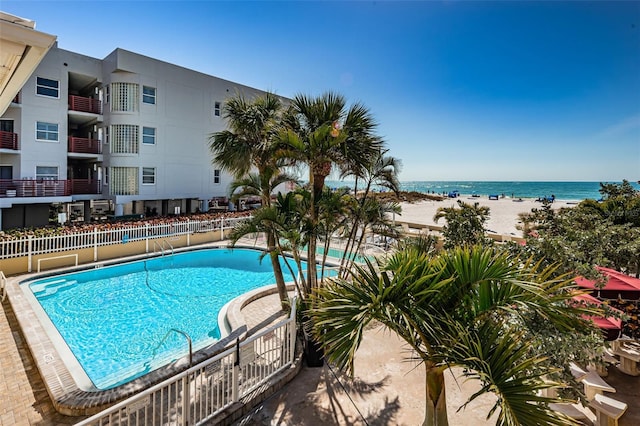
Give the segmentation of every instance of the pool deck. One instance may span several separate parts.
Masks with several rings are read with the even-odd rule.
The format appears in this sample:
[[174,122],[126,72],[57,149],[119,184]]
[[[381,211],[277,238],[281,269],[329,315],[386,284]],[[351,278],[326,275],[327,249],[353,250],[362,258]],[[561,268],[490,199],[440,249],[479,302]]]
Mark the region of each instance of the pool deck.
[[[322,422],[327,425],[384,425],[391,424],[408,425],[421,423],[424,412],[424,375],[422,367],[406,360],[407,351],[401,340],[378,327],[373,327],[366,331],[355,361],[356,373],[354,378],[348,378],[326,365],[320,368],[304,368],[293,381],[254,409],[237,423],[243,425],[302,425]],[[4,300],[0,314],[0,426],[25,425],[72,425],[83,418],[60,415],[55,411],[25,340],[9,301]],[[492,403],[491,396],[485,396],[459,412],[455,412],[476,388],[473,383],[457,379],[453,374],[447,374],[447,397],[450,425],[475,424],[479,426],[495,424],[495,420],[487,421],[485,417]],[[610,397],[628,403],[628,410],[620,419],[619,426],[640,425],[640,377],[633,377],[622,374],[614,367],[609,367],[609,376],[604,379],[618,391]],[[270,295],[253,301],[242,308],[241,313],[245,319],[249,332],[263,328],[286,316],[280,310],[277,295]]]

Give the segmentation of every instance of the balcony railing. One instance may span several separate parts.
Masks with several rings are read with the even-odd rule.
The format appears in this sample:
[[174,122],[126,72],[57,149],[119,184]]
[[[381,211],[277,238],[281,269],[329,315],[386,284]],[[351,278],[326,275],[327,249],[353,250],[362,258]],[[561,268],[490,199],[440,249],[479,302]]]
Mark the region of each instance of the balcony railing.
[[102,114],[102,105],[100,101],[101,100],[84,97],[72,95],[69,95],[69,109],[75,111],[91,113],[98,114]]
[[68,179],[64,180],[56,179],[0,179],[0,198],[13,197],[54,197],[67,196],[77,194],[99,194],[101,189],[100,180],[88,179]]
[[102,154],[102,145],[100,140],[84,138],[76,137],[69,137],[68,150],[69,153],[96,154]]
[[19,150],[18,141],[18,135],[15,133],[3,131],[0,131],[0,148],[4,149]]
[[97,194],[101,193],[101,181],[96,179],[71,179],[71,194],[75,195],[80,194]]

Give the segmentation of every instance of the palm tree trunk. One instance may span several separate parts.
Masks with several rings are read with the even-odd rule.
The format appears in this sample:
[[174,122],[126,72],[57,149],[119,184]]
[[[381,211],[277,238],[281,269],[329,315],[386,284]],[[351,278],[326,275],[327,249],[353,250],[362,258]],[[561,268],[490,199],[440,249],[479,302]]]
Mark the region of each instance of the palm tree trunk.
[[425,415],[423,426],[448,426],[448,420],[446,402],[446,395],[445,388],[444,373],[442,369],[437,367],[430,367],[426,366],[426,382]]
[[[312,228],[308,246],[308,268],[308,283],[312,290],[318,287],[317,278],[317,271],[315,267],[316,251],[318,235],[318,202],[322,195],[326,174],[311,172],[311,183],[312,189],[310,203],[310,216]],[[325,170],[326,168],[326,163],[323,163]],[[330,171],[330,163],[328,163],[329,169]]]
[[269,231],[267,234],[267,246],[275,278],[282,309],[286,311],[289,309],[289,303],[288,296],[281,266],[279,260],[278,251],[276,245],[276,238],[273,232]]

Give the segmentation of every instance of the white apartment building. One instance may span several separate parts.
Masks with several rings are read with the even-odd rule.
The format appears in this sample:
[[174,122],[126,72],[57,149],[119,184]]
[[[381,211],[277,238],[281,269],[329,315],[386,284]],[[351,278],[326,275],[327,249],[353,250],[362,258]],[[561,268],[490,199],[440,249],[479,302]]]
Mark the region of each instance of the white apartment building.
[[0,221],[2,229],[48,224],[51,205],[59,206],[61,220],[75,218],[86,220],[109,209],[116,216],[154,212],[161,215],[208,210],[209,199],[226,196],[231,177],[213,165],[208,140],[210,134],[226,128],[221,109],[225,100],[239,92],[250,98],[262,91],[117,48],[103,60],[60,49],[53,45],[21,87],[19,92],[0,117]]

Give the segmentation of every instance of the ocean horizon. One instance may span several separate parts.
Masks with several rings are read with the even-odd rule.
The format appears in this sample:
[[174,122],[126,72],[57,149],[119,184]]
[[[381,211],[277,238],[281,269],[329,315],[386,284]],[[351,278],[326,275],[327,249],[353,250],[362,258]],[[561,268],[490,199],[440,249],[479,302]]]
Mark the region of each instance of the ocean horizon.
[[[462,195],[477,195],[484,197],[495,195],[513,198],[534,198],[554,196],[559,200],[581,201],[587,199],[600,199],[600,181],[589,182],[581,181],[574,182],[560,181],[556,182],[550,181],[401,181],[401,187],[402,191],[413,191],[422,193],[447,194],[456,190]],[[327,186],[334,188],[353,184],[353,182],[341,181],[326,181]],[[636,182],[630,182],[636,190],[640,190],[640,185]],[[605,183],[623,183],[621,182],[601,182]]]

